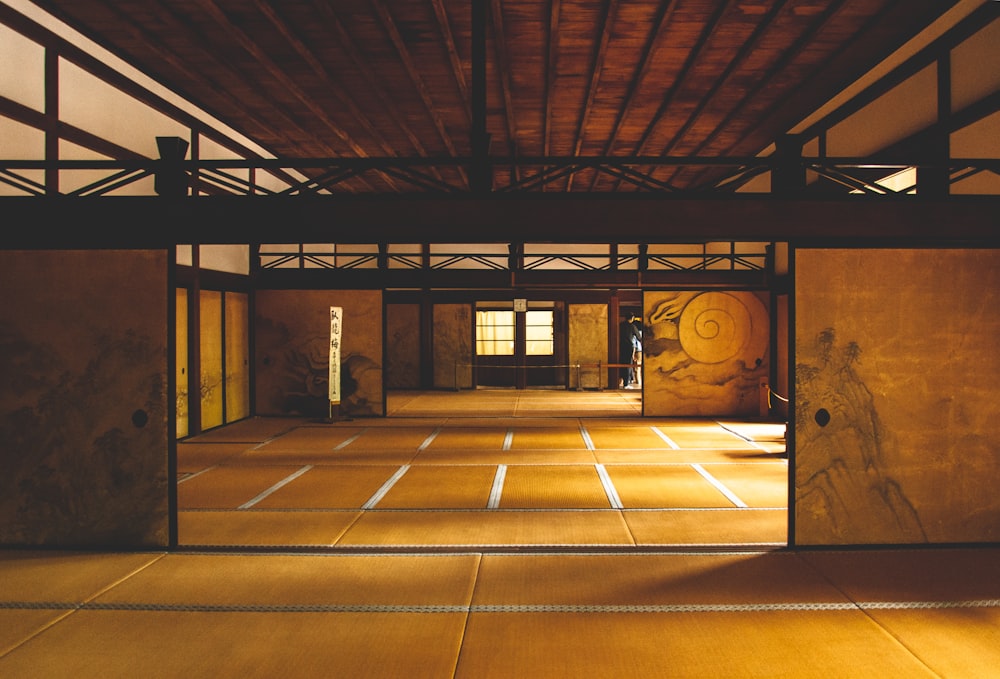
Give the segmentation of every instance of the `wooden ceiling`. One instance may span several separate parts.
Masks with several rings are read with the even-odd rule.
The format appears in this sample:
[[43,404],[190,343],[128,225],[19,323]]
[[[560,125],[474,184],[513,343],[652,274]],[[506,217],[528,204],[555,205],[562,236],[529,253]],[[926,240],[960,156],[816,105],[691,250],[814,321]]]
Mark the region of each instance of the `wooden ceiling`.
[[[39,5],[281,158],[445,158],[440,165],[421,169],[421,176],[466,190],[474,180],[471,160],[493,157],[488,181],[494,189],[534,178],[546,167],[567,167],[566,158],[751,156],[758,153],[955,4],[952,0],[262,0],[38,0]],[[589,167],[558,173],[538,190],[584,192],[639,191],[635,177]],[[414,181],[380,169],[336,183],[336,189],[358,193],[413,191]],[[682,189],[715,181],[705,168],[636,166],[645,179]]]

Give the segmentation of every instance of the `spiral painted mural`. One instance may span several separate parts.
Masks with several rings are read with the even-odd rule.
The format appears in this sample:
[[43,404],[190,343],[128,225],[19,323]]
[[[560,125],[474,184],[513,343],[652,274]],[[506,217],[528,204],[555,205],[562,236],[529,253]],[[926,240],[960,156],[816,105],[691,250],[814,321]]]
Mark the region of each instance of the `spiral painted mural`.
[[756,293],[745,291],[647,292],[644,299],[644,410],[647,415],[668,415],[725,416],[758,414],[760,381],[767,378],[770,321],[767,306]]
[[754,328],[766,328],[768,321],[767,312],[762,303],[752,295],[737,296],[727,292],[708,292],[697,295],[688,303],[680,317],[678,325],[679,340],[684,351],[696,361],[713,364],[735,359],[751,364],[766,351],[767,334],[760,332],[754,333]]

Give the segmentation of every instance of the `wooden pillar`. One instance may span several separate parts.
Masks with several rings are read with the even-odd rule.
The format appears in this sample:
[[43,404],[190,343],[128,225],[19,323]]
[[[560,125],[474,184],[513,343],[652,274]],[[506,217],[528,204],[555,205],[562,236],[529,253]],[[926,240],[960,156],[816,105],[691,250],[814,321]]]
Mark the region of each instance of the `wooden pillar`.
[[775,140],[774,166],[772,172],[772,194],[779,195],[792,195],[802,192],[806,187],[806,172],[801,160],[804,140],[801,135],[785,135]]
[[59,191],[59,172],[55,165],[59,159],[59,136],[58,132],[59,124],[59,56],[55,48],[50,47],[45,49],[44,101],[46,121],[45,134],[45,154],[46,166],[44,178],[46,195],[57,195]]
[[950,192],[950,172],[949,168],[950,146],[949,121],[951,117],[951,72],[949,54],[943,53],[937,61],[937,79],[938,87],[936,124],[927,130],[921,148],[925,156],[922,163],[917,169],[917,195],[921,197],[940,198],[948,196]]

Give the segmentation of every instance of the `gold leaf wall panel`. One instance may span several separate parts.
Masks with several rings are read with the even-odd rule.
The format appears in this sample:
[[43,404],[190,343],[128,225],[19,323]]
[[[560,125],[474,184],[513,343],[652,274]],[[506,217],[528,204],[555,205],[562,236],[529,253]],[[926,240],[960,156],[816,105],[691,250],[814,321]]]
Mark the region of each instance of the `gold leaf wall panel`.
[[200,290],[200,375],[201,423],[203,431],[224,424],[223,409],[224,398],[223,379],[223,328],[222,293],[214,290]]
[[598,389],[607,387],[607,369],[599,370],[591,366],[597,363],[607,365],[608,361],[608,304],[569,304],[568,309],[568,322],[569,366],[581,365],[579,371],[571,367],[569,371],[569,387],[574,388]]
[[226,422],[232,422],[248,417],[250,412],[249,371],[248,296],[244,293],[226,291],[224,298],[225,320],[225,397],[226,408],[225,417]]
[[360,416],[384,415],[383,366],[382,292],[375,290],[258,290],[255,295],[255,327],[256,405],[258,415],[283,415],[294,414],[319,417],[329,416],[328,388],[330,327],[329,310],[333,305],[344,309],[341,351],[341,413]]
[[0,360],[0,469],[0,544],[88,547],[159,547],[168,544],[168,488],[172,480],[167,478],[168,432],[167,357],[168,296],[166,251],[10,251],[0,252]]
[[416,389],[420,387],[420,304],[386,304],[386,340],[387,344],[386,359],[386,381],[388,389]]
[[795,255],[795,542],[799,544],[896,544],[997,541],[1000,537],[1000,496],[995,492],[1000,469],[1000,420],[997,416],[997,394],[1000,381],[1000,250],[834,249],[798,249]]
[[758,416],[760,412],[760,384],[767,379],[769,372],[770,319],[765,293],[713,290],[709,291],[661,291],[645,293],[643,327],[643,386],[644,414],[655,416]]

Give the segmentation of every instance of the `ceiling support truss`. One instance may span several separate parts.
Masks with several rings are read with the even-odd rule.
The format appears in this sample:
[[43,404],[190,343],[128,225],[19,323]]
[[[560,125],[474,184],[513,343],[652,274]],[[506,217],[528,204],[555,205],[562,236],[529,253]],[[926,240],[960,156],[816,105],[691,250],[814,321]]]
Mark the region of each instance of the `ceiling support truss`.
[[[660,156],[572,157],[489,157],[481,158],[353,158],[218,160],[64,160],[58,161],[0,160],[0,182],[30,196],[65,195],[84,197],[105,196],[153,175],[179,174],[187,195],[266,195],[343,195],[336,187],[347,180],[374,174],[391,178],[415,191],[437,194],[469,194],[466,184],[441,180],[438,170],[457,167],[468,168],[471,176],[495,166],[518,166],[521,170],[521,178],[506,185],[497,185],[485,193],[531,193],[584,170],[592,170],[633,185],[640,191],[684,195],[729,194],[757,175],[768,172],[811,173],[847,191],[884,195],[896,192],[878,182],[886,177],[907,168],[918,169],[918,182],[904,191],[920,193],[919,170],[944,172],[952,183],[984,171],[1000,174],[1000,159],[956,158],[938,160],[922,158],[887,159],[815,157],[664,157]],[[28,173],[38,171],[66,173],[103,170],[109,174],[71,191],[51,193]],[[666,167],[711,170],[717,175],[714,185],[681,189],[653,176],[656,171]],[[279,190],[265,188],[255,181],[242,178],[235,170],[246,172],[253,178],[263,171],[287,184]],[[782,196],[808,192],[805,188]]]

